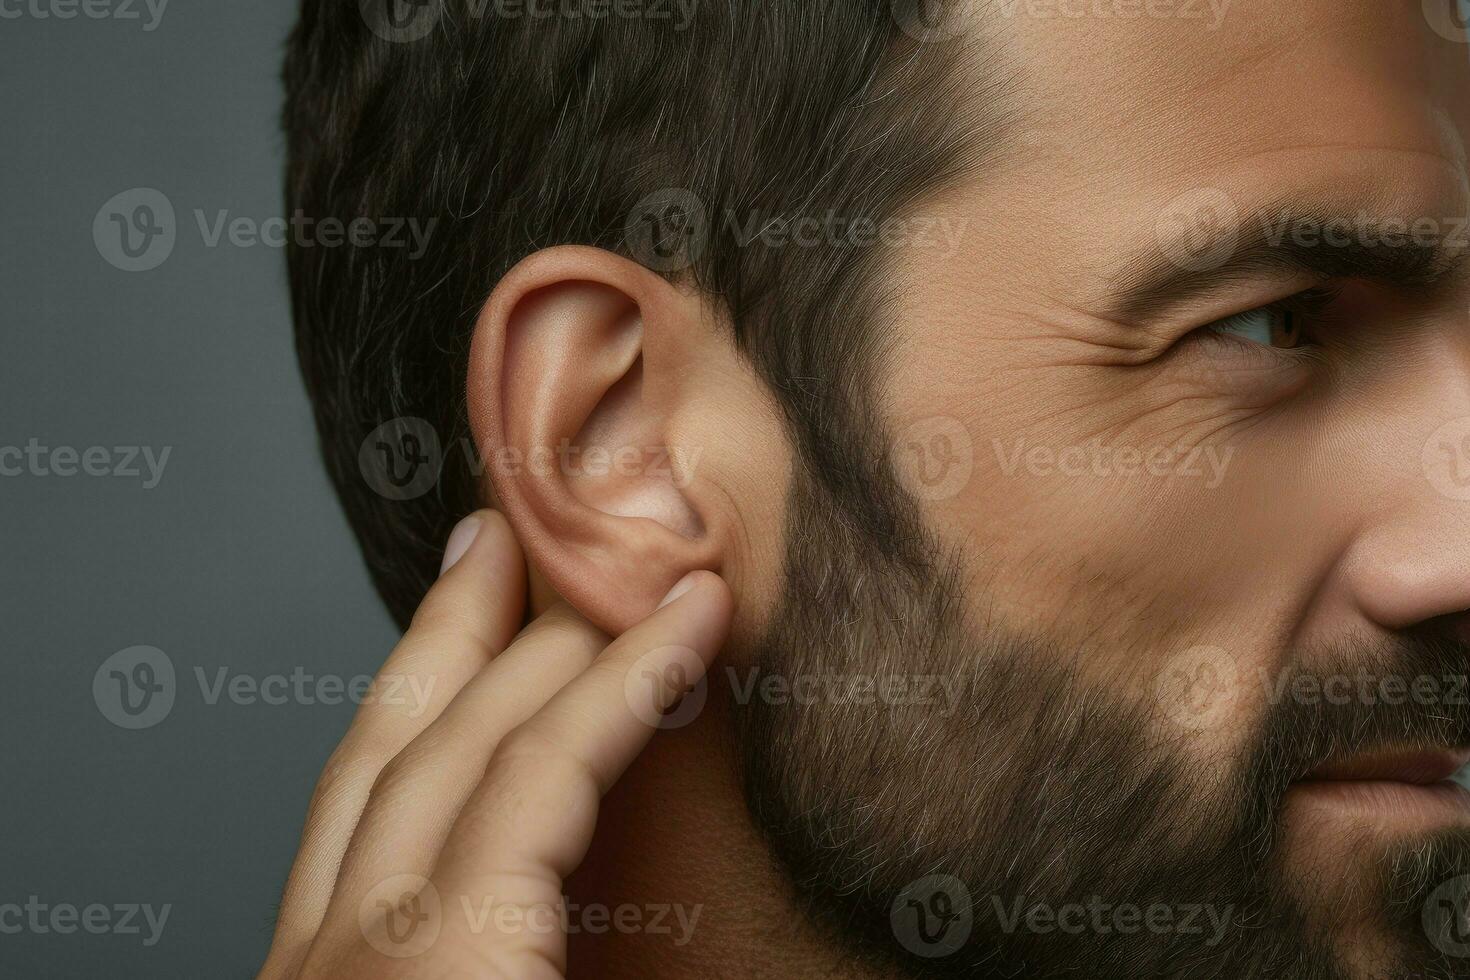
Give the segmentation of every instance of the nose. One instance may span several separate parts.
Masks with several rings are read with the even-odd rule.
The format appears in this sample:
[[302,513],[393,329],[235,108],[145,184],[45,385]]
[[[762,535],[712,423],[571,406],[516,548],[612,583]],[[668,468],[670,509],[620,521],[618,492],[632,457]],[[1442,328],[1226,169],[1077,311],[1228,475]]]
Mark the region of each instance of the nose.
[[1464,415],[1444,421],[1442,417],[1419,425],[1414,435],[1402,431],[1394,441],[1407,449],[1391,481],[1391,489],[1363,522],[1339,568],[1347,595],[1362,617],[1386,631],[1415,629],[1431,622],[1470,640],[1470,408],[1467,404]]
[[[1437,620],[1462,638],[1470,641],[1470,520],[1434,521],[1428,513],[1413,523],[1405,513],[1402,520],[1378,528],[1357,543],[1344,569],[1349,591],[1364,618],[1387,631],[1409,630]],[[1470,513],[1470,501],[1461,506]]]
[[1446,329],[1436,336],[1442,345],[1385,402],[1379,402],[1364,427],[1370,434],[1353,467],[1360,481],[1354,494],[1360,501],[1355,533],[1338,566],[1343,593],[1361,617],[1385,631],[1402,631],[1432,625],[1470,640],[1470,349],[1464,339],[1462,314],[1446,321]]

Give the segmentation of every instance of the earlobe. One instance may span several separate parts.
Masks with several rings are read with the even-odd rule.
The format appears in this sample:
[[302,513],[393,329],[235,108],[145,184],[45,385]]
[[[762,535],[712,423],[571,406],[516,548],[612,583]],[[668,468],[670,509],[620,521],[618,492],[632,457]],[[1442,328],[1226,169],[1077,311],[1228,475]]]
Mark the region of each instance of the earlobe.
[[501,281],[481,311],[472,340],[468,388],[470,422],[495,502],[514,526],[529,559],[561,596],[606,632],[618,634],[644,617],[683,574],[698,568],[719,569],[718,519],[691,468],[698,448],[679,444],[678,423],[685,388],[673,377],[684,355],[678,348],[698,310],[669,283],[632,262],[602,250],[570,246],[541,251],[523,261]]

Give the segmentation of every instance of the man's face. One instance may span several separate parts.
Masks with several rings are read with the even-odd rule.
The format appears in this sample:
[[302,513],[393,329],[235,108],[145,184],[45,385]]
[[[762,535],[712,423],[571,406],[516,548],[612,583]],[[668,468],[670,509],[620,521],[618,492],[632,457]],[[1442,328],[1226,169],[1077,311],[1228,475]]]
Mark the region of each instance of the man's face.
[[[1470,709],[1463,684],[1470,615],[1470,264],[1460,262],[1470,238],[1470,43],[1450,0],[1234,0],[1230,4],[1050,3],[987,4],[982,21],[1022,97],[999,156],[913,213],[964,232],[952,250],[928,237],[898,248],[896,333],[880,400],[902,489],[885,493],[919,565],[892,559],[893,543],[849,530],[799,478],[789,527],[788,600],[749,655],[773,671],[937,678],[926,704],[832,704],[806,711],[753,701],[742,719],[756,814],[800,879],[833,908],[871,917],[920,963],[937,972],[1231,975],[1230,968],[1337,977],[1420,969],[1470,976],[1464,917],[1470,858],[1470,805],[1437,782],[1470,758]],[[968,897],[970,946],[923,948]],[[1075,905],[1084,908],[1078,933],[1056,923]]]

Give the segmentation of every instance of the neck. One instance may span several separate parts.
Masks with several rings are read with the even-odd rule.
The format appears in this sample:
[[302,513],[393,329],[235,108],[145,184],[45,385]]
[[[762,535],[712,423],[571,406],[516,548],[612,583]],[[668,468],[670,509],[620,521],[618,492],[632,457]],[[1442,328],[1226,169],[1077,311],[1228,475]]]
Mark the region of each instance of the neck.
[[604,800],[590,854],[566,887],[570,907],[569,976],[635,980],[712,976],[739,978],[803,976],[856,978],[868,976],[842,951],[820,937],[804,915],[791,886],[749,818],[732,753],[727,685],[716,682],[723,669],[716,663],[708,687],[710,698],[696,719],[683,727],[662,731]]

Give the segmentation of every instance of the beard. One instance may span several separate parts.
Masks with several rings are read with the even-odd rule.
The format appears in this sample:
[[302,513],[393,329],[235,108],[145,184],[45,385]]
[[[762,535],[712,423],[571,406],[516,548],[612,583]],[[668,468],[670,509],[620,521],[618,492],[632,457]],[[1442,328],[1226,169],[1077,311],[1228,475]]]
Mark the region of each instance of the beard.
[[[790,495],[784,595],[754,642],[730,648],[752,676],[775,676],[794,686],[814,677],[825,696],[806,699],[748,697],[732,705],[746,797],[753,817],[817,925],[869,970],[918,977],[1281,977],[1338,980],[1366,970],[1376,977],[1469,977],[1470,831],[1449,830],[1387,845],[1365,838],[1352,863],[1306,875],[1287,866],[1282,817],[1290,786],[1326,762],[1375,749],[1470,745],[1470,710],[1465,705],[1270,698],[1236,757],[1224,759],[1161,720],[1158,699],[1083,675],[1088,647],[970,614],[985,598],[964,593],[961,555],[945,552],[923,526],[917,502],[893,481],[876,475],[837,494],[800,472]],[[1463,642],[1427,633],[1296,657],[1279,692],[1303,676],[1433,677],[1462,692],[1468,653]],[[1341,955],[1367,923],[1374,938],[1371,968]],[[1365,883],[1355,904],[1331,899],[1351,872]],[[1132,662],[1150,663],[1146,636]]]

